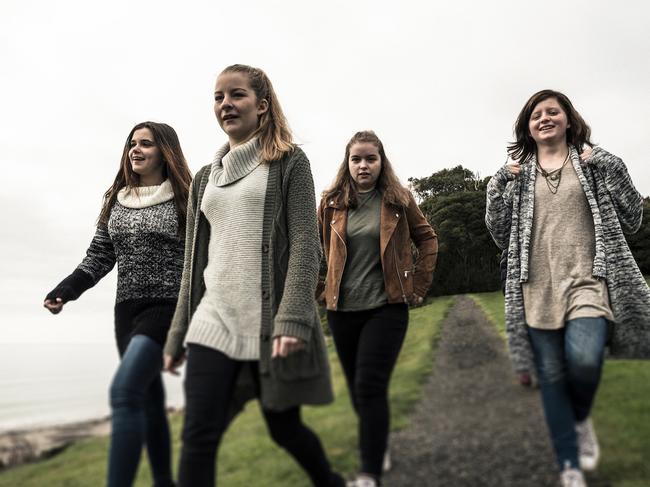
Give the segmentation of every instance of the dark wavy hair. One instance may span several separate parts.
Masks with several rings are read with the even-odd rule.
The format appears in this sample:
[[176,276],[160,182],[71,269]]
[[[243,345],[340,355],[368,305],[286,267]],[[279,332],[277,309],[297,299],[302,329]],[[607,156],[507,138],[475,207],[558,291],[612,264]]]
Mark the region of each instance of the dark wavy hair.
[[513,132],[516,140],[508,145],[508,154],[510,158],[524,164],[536,153],[537,147],[536,143],[529,131],[529,121],[535,107],[541,102],[550,98],[555,98],[558,102],[567,116],[569,126],[566,133],[566,141],[577,148],[578,152],[582,152],[586,144],[592,148],[594,144],[590,141],[591,131],[589,126],[575,108],[567,96],[557,91],[546,89],[532,95],[521,110],[515,123]]
[[399,181],[385,152],[382,142],[373,131],[368,130],[355,133],[346,146],[344,159],[339,167],[335,180],[331,187],[323,192],[322,196],[327,199],[337,197],[346,207],[356,207],[358,191],[355,183],[350,174],[348,165],[351,147],[356,143],[370,143],[376,146],[381,159],[381,169],[376,186],[382,193],[384,201],[395,206],[402,207],[408,207],[410,193]]
[[184,235],[188,195],[192,176],[181,148],[178,137],[174,129],[166,124],[147,121],[135,125],[129,133],[123,148],[119,169],[113,183],[105,193],[98,223],[107,225],[111,210],[117,198],[118,192],[125,187],[136,188],[140,186],[140,176],[133,171],[129,158],[129,152],[134,131],[144,128],[149,129],[153,136],[153,141],[160,150],[163,164],[163,176],[170,181],[174,195],[174,199],[178,220],[179,235]]

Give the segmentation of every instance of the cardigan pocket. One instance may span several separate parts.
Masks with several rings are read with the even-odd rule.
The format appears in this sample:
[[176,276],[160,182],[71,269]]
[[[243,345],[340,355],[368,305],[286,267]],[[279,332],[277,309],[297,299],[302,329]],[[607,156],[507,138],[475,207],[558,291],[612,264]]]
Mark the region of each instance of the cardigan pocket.
[[285,357],[277,357],[270,360],[270,369],[271,375],[283,381],[293,381],[312,378],[319,375],[322,369],[321,354],[316,342],[316,336],[310,341],[306,349],[295,352]]

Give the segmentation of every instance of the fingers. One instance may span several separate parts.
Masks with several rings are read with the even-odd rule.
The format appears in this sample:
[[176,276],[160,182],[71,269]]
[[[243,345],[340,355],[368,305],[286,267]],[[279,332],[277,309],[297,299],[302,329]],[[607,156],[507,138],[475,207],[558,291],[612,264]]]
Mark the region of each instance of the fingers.
[[52,314],[56,314],[60,312],[62,310],[63,304],[62,300],[61,298],[58,298],[54,299],[46,299],[43,304],[44,307],[49,310]]
[[506,167],[510,173],[516,176],[520,174],[521,170],[521,166],[516,161],[512,161],[512,162],[506,164]]
[[532,385],[532,381],[529,373],[524,372],[518,374],[518,378],[520,385],[527,387],[529,387]]
[[593,151],[593,148],[589,147],[587,147],[580,155],[580,159],[583,166],[587,164],[588,160],[591,155]]
[[185,359],[185,354],[181,355],[176,361],[171,355],[165,354],[163,360],[163,370],[170,373],[170,374],[178,376],[180,374],[176,369],[184,363]]
[[279,357],[284,358],[291,354],[303,349],[305,345],[304,341],[294,337],[284,336],[276,337],[273,341],[273,345],[272,358]]

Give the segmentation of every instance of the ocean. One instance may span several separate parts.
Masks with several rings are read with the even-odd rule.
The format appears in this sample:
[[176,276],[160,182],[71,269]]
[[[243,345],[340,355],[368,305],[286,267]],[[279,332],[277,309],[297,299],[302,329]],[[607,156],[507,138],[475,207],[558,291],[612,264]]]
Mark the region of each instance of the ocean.
[[[34,343],[0,344],[0,431],[41,427],[105,417],[110,413],[108,394],[110,383],[119,361],[115,345],[104,343]],[[182,377],[163,374],[168,406],[183,407]]]

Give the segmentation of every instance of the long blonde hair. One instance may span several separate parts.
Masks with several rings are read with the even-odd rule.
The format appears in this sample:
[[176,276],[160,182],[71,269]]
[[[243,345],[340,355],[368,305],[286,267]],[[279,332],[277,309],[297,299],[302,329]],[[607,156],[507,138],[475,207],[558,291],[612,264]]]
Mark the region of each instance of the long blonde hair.
[[235,64],[225,68],[221,74],[235,72],[244,74],[248,77],[250,85],[256,96],[258,102],[264,99],[268,104],[268,110],[260,116],[258,127],[252,135],[258,137],[260,142],[262,160],[269,162],[276,161],[282,158],[284,154],[292,152],[294,147],[292,134],[270,80],[266,74],[261,69],[246,65]]
[[344,159],[339,167],[335,180],[331,187],[323,192],[322,196],[327,199],[338,198],[341,203],[348,207],[356,207],[358,191],[355,183],[350,174],[348,164],[351,147],[356,143],[370,143],[376,146],[381,159],[381,168],[376,187],[381,191],[384,201],[397,207],[408,207],[410,199],[410,193],[399,181],[386,154],[382,143],[378,136],[371,130],[356,132],[346,146]]

